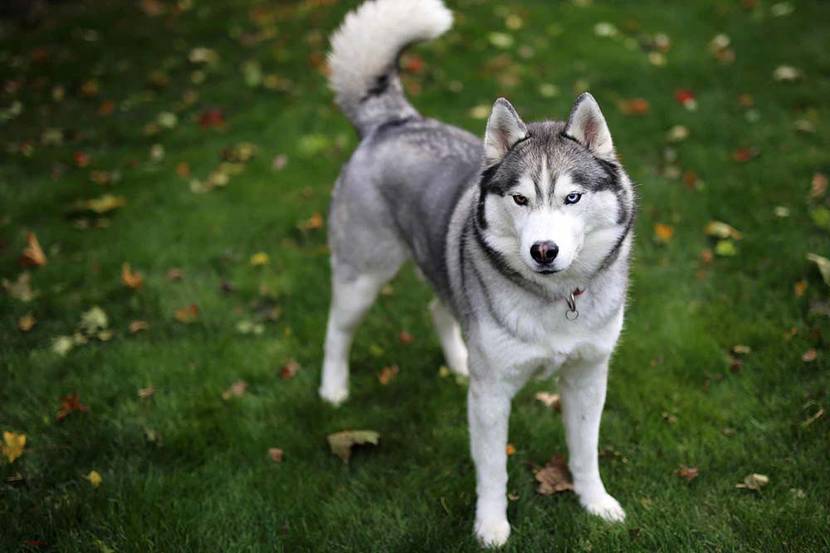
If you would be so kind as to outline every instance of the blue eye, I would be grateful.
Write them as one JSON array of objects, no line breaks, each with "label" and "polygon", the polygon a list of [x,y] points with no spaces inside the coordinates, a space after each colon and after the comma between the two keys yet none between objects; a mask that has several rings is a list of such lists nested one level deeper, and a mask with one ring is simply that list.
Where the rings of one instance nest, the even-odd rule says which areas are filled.
[{"label": "blue eye", "polygon": [[565,198],[565,204],[567,205],[574,204],[580,201],[582,194],[578,193],[569,193]]}]

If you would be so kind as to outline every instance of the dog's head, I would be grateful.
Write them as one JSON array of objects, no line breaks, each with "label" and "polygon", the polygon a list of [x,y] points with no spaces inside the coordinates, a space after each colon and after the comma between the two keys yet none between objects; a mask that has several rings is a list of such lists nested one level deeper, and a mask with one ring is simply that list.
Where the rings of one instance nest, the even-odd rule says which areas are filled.
[{"label": "dog's head", "polygon": [[634,196],[631,183],[617,161],[609,129],[597,103],[589,93],[578,97],[566,123],[547,121],[525,125],[510,103],[502,98],[496,101],[488,121],[484,143],[485,168],[481,179],[477,221],[486,242],[515,271],[534,280],[557,273],[578,277],[589,276],[616,255],[630,227],[634,208]]}]

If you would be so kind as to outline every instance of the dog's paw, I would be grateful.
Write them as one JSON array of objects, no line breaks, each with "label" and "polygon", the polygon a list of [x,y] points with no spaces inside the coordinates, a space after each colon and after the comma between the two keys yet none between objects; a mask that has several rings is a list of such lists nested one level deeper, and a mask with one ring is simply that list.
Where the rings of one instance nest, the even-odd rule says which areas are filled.
[{"label": "dog's paw", "polygon": [[506,543],[510,535],[510,524],[505,518],[496,519],[480,521],[476,521],[475,530],[476,537],[483,547],[500,547]]},{"label": "dog's paw", "polygon": [[349,396],[348,388],[342,387],[321,387],[319,390],[320,397],[325,401],[336,407],[340,406]]},{"label": "dog's paw", "polygon": [[604,494],[586,499],[580,498],[580,502],[585,509],[590,513],[599,517],[609,522],[623,522],[625,518],[625,512],[617,500],[605,492]]}]

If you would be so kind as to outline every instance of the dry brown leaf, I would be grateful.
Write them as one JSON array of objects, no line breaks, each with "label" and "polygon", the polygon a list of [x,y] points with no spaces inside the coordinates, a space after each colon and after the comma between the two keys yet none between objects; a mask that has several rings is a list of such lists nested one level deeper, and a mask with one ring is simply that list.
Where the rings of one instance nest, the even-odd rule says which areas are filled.
[{"label": "dry brown leaf", "polygon": [[235,382],[226,390],[222,394],[222,399],[226,401],[234,397],[240,397],[245,394],[248,387],[248,383],[243,380],[240,380]]},{"label": "dry brown leaf", "polygon": [[283,366],[280,371],[280,377],[284,380],[288,380],[292,379],[296,375],[300,368],[300,364],[294,359],[289,359]]},{"label": "dry brown leaf", "polygon": [[166,274],[167,279],[171,281],[179,281],[183,279],[184,274],[182,268],[173,268],[168,270]]},{"label": "dry brown leaf", "polygon": [[22,332],[28,332],[36,325],[37,321],[33,314],[30,312],[20,317],[17,323],[18,329]]},{"label": "dry brown leaf", "polygon": [[137,392],[138,397],[141,399],[148,399],[154,395],[156,390],[155,390],[154,386],[151,385],[143,388],[140,388]]},{"label": "dry brown leaf", "polygon": [[80,402],[78,393],[72,393],[64,396],[60,399],[61,403],[59,410],[56,417],[57,421],[62,421],[74,412],[88,412],[90,408]]},{"label": "dry brown leaf", "polygon": [[810,198],[815,200],[823,197],[826,193],[828,186],[828,177],[822,173],[815,173],[812,178],[811,185]]},{"label": "dry brown leaf", "polygon": [[143,331],[147,330],[150,324],[145,321],[141,320],[134,320],[129,323],[128,329],[131,334],[136,334]]},{"label": "dry brown leaf", "polygon": [[508,443],[506,446],[506,452],[507,456],[511,456],[515,454],[516,453],[516,449],[514,445],[512,443]]},{"label": "dry brown leaf", "polygon": [[133,271],[128,263],[124,262],[122,265],[121,278],[121,282],[127,287],[134,290],[137,290],[141,288],[143,284],[143,276],[138,271]]},{"label": "dry brown leaf", "polygon": [[545,466],[534,471],[535,480],[538,482],[537,491],[540,495],[550,495],[573,490],[573,482],[564,455],[556,454],[547,462]]},{"label": "dry brown leaf", "polygon": [[380,436],[378,432],[370,430],[356,430],[354,431],[343,431],[331,434],[327,438],[331,451],[345,463],[348,463],[351,456],[353,446],[366,444],[377,445],[379,441]]},{"label": "dry brown leaf", "polygon": [[31,274],[27,271],[23,271],[14,282],[2,279],[3,287],[9,295],[13,298],[20,300],[25,303],[32,301],[37,294],[31,289]]},{"label": "dry brown leaf", "polygon": [[175,311],[175,319],[180,322],[185,324],[189,324],[197,320],[199,313],[199,307],[195,304],[191,304],[191,305],[180,308]]},{"label": "dry brown leaf", "polygon": [[27,244],[22,253],[20,259],[20,263],[24,266],[42,266],[47,264],[47,258],[41,247],[35,234],[30,231],[27,235]]},{"label": "dry brown leaf", "polygon": [[535,399],[543,403],[547,407],[551,408],[557,411],[561,411],[561,403],[559,394],[555,394],[543,391],[535,394]]},{"label": "dry brown leaf", "polygon": [[798,280],[794,285],[794,293],[796,297],[803,297],[806,291],[808,284],[806,280]]},{"label": "dry brown leaf", "polygon": [[685,465],[681,465],[679,469],[674,472],[678,477],[686,479],[687,481],[691,481],[699,476],[699,469],[696,467],[689,467]]},{"label": "dry brown leaf", "polygon": [[268,448],[268,455],[271,460],[276,463],[281,463],[284,457],[284,453],[282,449],[278,448]]},{"label": "dry brown leaf", "polygon": [[804,352],[801,358],[803,362],[812,362],[816,360],[817,356],[817,351],[815,348],[811,348]]},{"label": "dry brown leaf", "polygon": [[399,342],[405,345],[411,344],[414,340],[414,338],[412,334],[407,331],[403,330],[399,333]]},{"label": "dry brown leaf", "polygon": [[191,171],[190,167],[188,163],[183,161],[184,162],[179,162],[176,166],[176,173],[179,177],[184,178],[189,178],[191,175]]},{"label": "dry brown leaf", "polygon": [[396,365],[390,365],[392,366],[387,366],[381,369],[381,371],[378,377],[379,382],[383,385],[387,385],[396,377],[399,372],[399,367]]}]

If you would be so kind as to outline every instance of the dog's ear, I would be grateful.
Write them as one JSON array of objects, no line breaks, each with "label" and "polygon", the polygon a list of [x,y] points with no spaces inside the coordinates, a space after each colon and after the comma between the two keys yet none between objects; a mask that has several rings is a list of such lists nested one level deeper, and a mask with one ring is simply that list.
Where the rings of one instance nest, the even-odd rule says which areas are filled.
[{"label": "dog's ear", "polygon": [[605,119],[598,104],[592,95],[586,92],[578,97],[570,113],[564,133],[582,144],[598,157],[606,159],[611,159],[615,158],[612,138]]},{"label": "dog's ear", "polygon": [[494,104],[487,123],[484,142],[485,162],[488,166],[501,161],[513,145],[527,136],[527,128],[509,101],[503,98],[498,98]]}]

